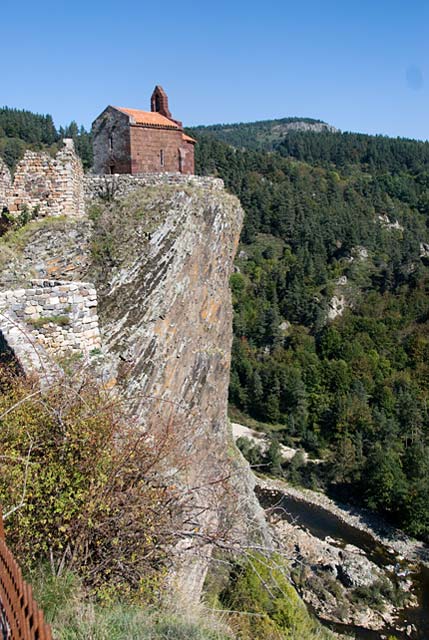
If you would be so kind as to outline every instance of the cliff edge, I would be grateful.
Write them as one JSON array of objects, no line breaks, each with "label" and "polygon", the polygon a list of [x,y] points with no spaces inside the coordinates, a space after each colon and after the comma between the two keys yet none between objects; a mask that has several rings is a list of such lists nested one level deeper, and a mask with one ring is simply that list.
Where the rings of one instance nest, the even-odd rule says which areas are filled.
[{"label": "cliff edge", "polygon": [[[25,301],[12,312],[20,314],[14,321],[31,329],[33,340],[48,352],[54,336],[62,345],[64,330],[40,320],[40,314],[56,314],[55,318],[67,316],[67,341],[90,322],[97,321],[101,347],[87,351],[85,358],[103,357],[106,377],[123,399],[124,410],[139,428],[146,429],[156,438],[167,438],[170,444],[159,465],[162,472],[183,496],[174,575],[179,590],[189,599],[199,597],[213,545],[228,550],[271,543],[262,510],[253,492],[253,476],[232,442],[227,416],[227,406],[232,330],[232,309],[229,290],[229,278],[240,232],[243,214],[239,201],[224,191],[219,180],[196,179],[184,183],[146,184],[107,185],[107,193],[100,192],[100,184],[89,183],[88,218],[74,217],[36,220],[26,225],[17,238],[8,241],[0,250],[0,279],[6,289],[5,301],[19,297]],[[96,291],[96,308],[86,300],[83,288],[69,293],[68,282],[92,283]],[[44,288],[35,289],[33,279],[63,291],[64,295],[45,297]]]}]

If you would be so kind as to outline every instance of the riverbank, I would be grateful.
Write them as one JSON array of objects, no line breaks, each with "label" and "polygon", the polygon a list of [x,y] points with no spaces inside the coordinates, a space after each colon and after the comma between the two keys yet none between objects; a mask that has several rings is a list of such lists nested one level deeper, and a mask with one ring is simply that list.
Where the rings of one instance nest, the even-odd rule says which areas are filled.
[{"label": "riverbank", "polygon": [[282,480],[262,478],[258,478],[257,486],[266,491],[276,491],[292,498],[296,501],[324,509],[346,524],[371,536],[375,543],[379,543],[388,549],[392,549],[395,553],[411,563],[421,563],[429,568],[429,547],[423,543],[408,536],[400,530],[395,528],[387,523],[380,517],[368,510],[360,509],[337,502],[325,495],[308,489],[294,487]]},{"label": "riverbank", "polygon": [[427,564],[429,549],[422,543],[406,536],[403,532],[393,528],[372,513],[343,505],[313,491],[293,487],[280,480],[259,478],[257,488],[258,499],[267,511],[281,549],[289,560],[292,580],[304,601],[318,618],[342,638],[349,637],[361,640],[399,639],[427,640],[429,636],[429,571]]}]

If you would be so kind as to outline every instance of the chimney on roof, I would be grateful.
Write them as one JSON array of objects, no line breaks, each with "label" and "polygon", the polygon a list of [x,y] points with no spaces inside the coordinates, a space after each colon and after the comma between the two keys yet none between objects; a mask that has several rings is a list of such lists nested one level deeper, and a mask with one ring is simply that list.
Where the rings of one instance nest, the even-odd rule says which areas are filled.
[{"label": "chimney on roof", "polygon": [[151,97],[151,112],[157,112],[166,117],[172,119],[171,113],[170,113],[168,105],[168,99],[167,95],[161,86],[157,85],[155,88]]}]

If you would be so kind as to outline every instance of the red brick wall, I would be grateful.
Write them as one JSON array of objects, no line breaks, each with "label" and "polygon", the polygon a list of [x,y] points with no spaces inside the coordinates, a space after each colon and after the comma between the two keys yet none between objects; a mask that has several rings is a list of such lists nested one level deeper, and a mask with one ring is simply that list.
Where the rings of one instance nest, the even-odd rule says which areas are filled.
[{"label": "red brick wall", "polygon": [[[194,153],[193,144],[183,141],[182,132],[177,130],[168,130],[144,127],[135,125],[130,127],[131,133],[131,174],[150,172],[171,172],[194,173]],[[161,162],[161,152],[163,152],[163,162]],[[178,160],[181,154],[182,161]]]},{"label": "red brick wall", "polygon": [[182,141],[182,173],[187,174],[195,174],[194,149],[194,144],[186,141]]}]

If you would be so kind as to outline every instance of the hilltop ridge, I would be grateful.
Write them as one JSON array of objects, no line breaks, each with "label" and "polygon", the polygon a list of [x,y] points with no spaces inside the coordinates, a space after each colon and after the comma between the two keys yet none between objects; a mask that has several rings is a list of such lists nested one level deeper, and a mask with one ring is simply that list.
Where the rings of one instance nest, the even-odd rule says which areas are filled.
[{"label": "hilltop ridge", "polygon": [[339,132],[335,127],[321,120],[305,117],[286,117],[278,119],[265,120],[243,123],[203,125],[189,128],[193,135],[207,135],[212,136],[235,147],[261,151],[272,151],[284,138],[288,134],[293,131],[314,132]]}]

